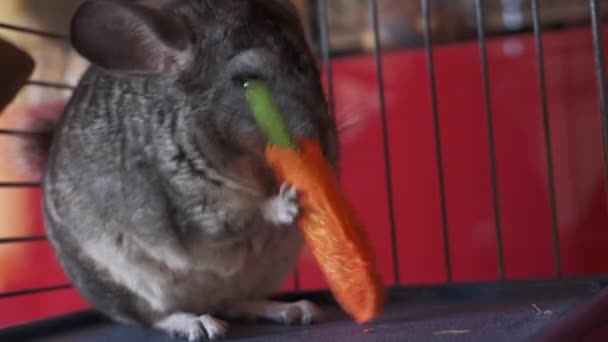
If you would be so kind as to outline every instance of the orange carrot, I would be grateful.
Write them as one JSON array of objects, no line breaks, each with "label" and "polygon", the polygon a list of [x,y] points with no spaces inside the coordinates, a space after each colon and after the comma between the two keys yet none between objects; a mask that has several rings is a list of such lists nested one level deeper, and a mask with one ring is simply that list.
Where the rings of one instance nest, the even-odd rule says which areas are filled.
[{"label": "orange carrot", "polygon": [[325,158],[318,142],[314,140],[306,140],[294,141],[289,134],[281,116],[273,101],[269,91],[262,81],[253,81],[246,84],[246,95],[259,126],[266,134],[269,140],[265,153],[266,159],[279,179],[295,187],[298,191],[302,213],[298,219],[299,226],[303,233],[306,243],[311,250],[322,270],[336,299],[343,309],[360,324],[374,319],[380,312],[384,303],[385,295],[381,277],[376,265],[375,258],[365,232],[349,204],[344,197],[331,165]]},{"label": "orange carrot", "polygon": [[337,300],[346,312],[353,316],[357,322],[363,323],[373,319],[380,313],[384,302],[384,291],[380,275],[376,268],[375,259],[362,226],[343,197],[336,178],[324,156],[318,143],[313,140],[299,140],[300,151],[269,145],[266,150],[266,158],[275,171],[278,177],[298,189],[303,210],[298,222],[307,243],[320,266]]}]

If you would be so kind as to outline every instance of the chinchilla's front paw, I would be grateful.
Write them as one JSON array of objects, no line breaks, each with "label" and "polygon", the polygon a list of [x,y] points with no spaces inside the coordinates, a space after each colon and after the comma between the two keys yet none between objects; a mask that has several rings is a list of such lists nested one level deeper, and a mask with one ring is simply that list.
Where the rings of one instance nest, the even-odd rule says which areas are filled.
[{"label": "chinchilla's front paw", "polygon": [[264,204],[263,211],[264,218],[270,222],[279,225],[289,225],[295,223],[296,220],[300,211],[298,201],[298,195],[296,189],[288,184],[283,183],[280,188],[279,194],[276,196],[270,199]]}]

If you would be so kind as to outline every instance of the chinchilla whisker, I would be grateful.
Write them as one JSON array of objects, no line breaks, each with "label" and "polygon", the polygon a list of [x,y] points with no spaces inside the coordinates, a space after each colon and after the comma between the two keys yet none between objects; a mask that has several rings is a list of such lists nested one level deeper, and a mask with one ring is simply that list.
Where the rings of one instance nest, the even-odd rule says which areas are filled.
[{"label": "chinchilla whisker", "polygon": [[220,104],[216,104],[218,105],[214,105],[218,108],[229,112],[230,113],[238,115],[246,118],[253,119],[251,115],[252,114],[246,113],[244,112],[232,107]]}]

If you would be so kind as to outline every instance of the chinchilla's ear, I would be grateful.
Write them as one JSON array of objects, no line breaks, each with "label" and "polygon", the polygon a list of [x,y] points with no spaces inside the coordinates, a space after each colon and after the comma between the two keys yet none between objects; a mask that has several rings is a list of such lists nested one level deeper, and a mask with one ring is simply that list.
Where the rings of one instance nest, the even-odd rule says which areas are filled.
[{"label": "chinchilla's ear", "polygon": [[190,60],[190,32],[184,19],[177,15],[153,6],[130,2],[111,0],[88,0],[76,11],[71,24],[71,42],[77,52],[94,64],[113,71],[140,74],[158,74],[165,75],[177,72]]}]

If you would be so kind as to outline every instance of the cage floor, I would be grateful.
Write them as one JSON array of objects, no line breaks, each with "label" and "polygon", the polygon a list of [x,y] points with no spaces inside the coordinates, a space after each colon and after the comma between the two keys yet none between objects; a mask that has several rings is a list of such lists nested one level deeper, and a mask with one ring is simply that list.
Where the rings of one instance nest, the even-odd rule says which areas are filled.
[{"label": "cage floor", "polygon": [[[501,285],[403,289],[394,290],[383,314],[376,322],[362,326],[352,323],[331,301],[326,293],[297,294],[284,299],[294,300],[302,297],[314,299],[324,307],[328,315],[325,323],[308,326],[296,326],[288,327],[265,323],[232,322],[226,341],[233,341],[377,341],[525,341],[549,325],[558,322],[567,314],[598,293],[600,286],[596,281],[570,284]],[[26,340],[45,341],[137,341],[158,342],[181,341],[166,336],[161,333],[137,327],[120,325],[101,320],[96,314],[88,313],[66,318],[0,331],[0,341],[22,341]]]}]

